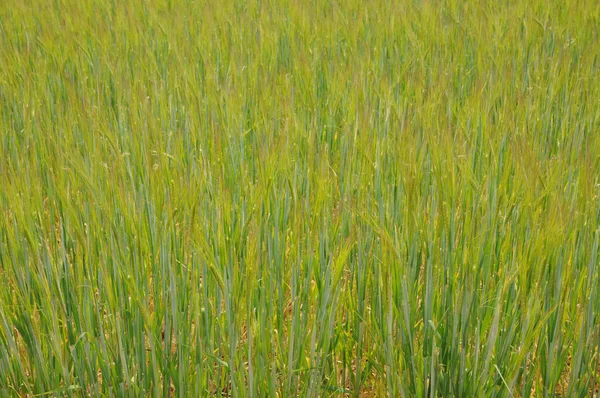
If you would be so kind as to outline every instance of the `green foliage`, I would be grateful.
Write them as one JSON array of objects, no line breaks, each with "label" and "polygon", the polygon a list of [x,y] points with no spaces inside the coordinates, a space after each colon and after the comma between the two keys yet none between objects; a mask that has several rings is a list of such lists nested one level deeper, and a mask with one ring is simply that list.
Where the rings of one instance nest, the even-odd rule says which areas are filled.
[{"label": "green foliage", "polygon": [[0,279],[0,396],[298,396],[590,397],[600,386],[600,4],[594,1],[463,1],[230,0],[222,1],[6,0],[0,9]]}]

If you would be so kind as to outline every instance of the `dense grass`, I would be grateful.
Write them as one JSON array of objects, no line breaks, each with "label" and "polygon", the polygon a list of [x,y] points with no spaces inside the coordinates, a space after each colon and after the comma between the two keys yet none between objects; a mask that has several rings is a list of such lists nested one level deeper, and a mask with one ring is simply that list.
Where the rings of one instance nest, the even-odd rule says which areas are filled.
[{"label": "dense grass", "polygon": [[475,1],[223,1],[5,0],[0,8],[0,303],[0,396],[170,396],[410,396],[589,397],[599,388],[600,375],[600,7],[593,0]]}]

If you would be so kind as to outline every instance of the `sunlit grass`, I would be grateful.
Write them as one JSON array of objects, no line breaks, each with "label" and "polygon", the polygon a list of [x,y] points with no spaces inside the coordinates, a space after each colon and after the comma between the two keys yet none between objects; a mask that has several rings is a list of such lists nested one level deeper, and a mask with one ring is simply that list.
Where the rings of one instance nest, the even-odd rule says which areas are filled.
[{"label": "sunlit grass", "polygon": [[0,396],[321,396],[590,397],[599,390],[600,377],[600,6],[594,1],[441,2],[421,1],[174,1],[59,0],[43,2],[8,0],[0,7],[0,279]]}]

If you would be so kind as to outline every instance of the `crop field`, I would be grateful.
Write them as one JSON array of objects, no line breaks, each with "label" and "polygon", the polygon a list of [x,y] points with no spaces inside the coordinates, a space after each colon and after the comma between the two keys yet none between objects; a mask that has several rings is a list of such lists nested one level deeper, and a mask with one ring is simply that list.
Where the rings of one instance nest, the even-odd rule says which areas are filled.
[{"label": "crop field", "polygon": [[589,0],[470,1],[448,0],[204,0],[1,0],[0,9],[0,397],[598,397],[600,385],[600,2]]}]

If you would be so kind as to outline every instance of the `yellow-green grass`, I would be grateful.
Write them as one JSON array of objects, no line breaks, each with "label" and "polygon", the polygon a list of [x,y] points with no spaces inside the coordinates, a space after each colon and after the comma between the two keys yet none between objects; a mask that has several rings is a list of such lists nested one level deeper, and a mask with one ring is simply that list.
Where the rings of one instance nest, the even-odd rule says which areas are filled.
[{"label": "yellow-green grass", "polygon": [[590,397],[600,386],[600,180],[600,6],[593,0],[472,1],[242,0],[231,1],[4,0],[0,10],[0,396],[271,396]]}]

